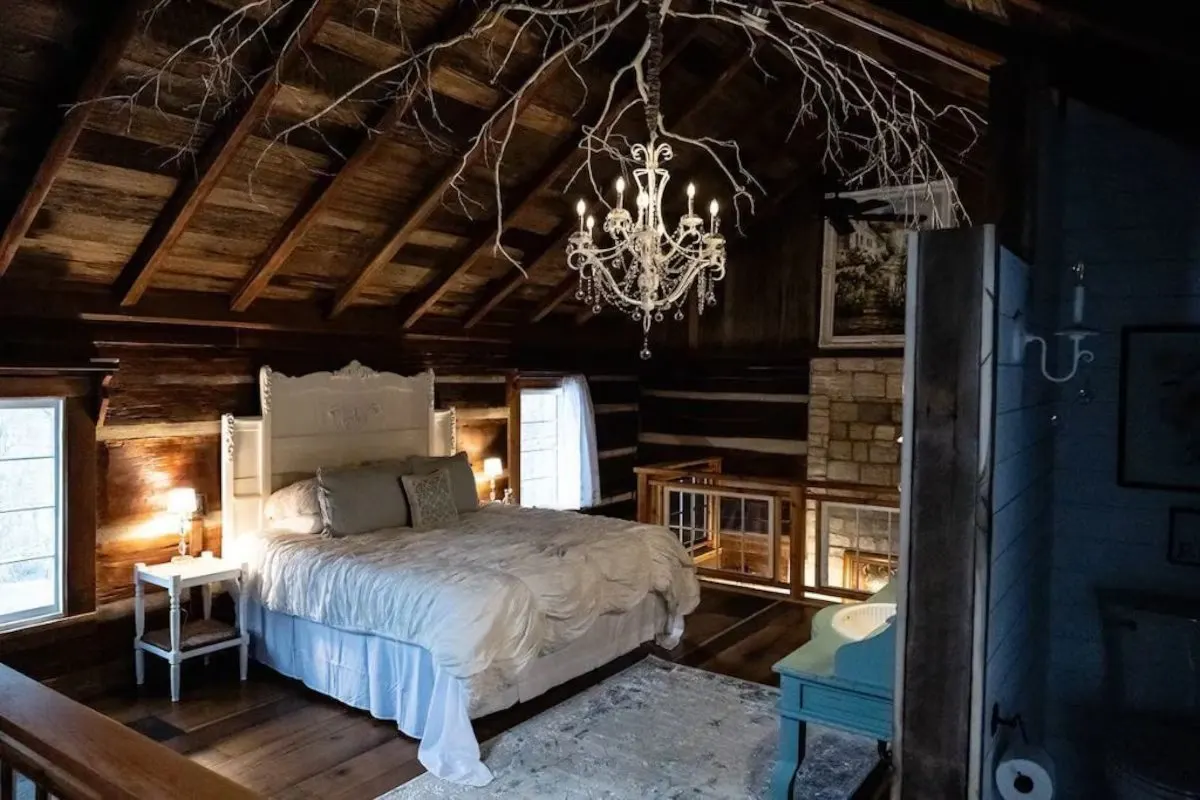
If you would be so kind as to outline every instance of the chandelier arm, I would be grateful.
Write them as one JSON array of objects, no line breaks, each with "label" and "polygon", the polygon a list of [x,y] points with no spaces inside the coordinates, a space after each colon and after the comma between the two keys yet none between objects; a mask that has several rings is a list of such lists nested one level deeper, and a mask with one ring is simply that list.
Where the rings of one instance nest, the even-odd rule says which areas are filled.
[{"label": "chandelier arm", "polygon": [[627,294],[622,290],[609,270],[602,267],[598,269],[593,264],[592,279],[599,284],[601,289],[607,288],[611,295],[630,307],[643,310],[643,303],[641,299],[635,298]]}]

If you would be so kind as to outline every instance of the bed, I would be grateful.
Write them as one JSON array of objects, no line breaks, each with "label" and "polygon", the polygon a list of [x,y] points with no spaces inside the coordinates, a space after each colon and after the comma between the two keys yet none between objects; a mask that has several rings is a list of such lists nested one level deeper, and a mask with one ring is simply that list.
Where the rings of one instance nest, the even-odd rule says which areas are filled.
[{"label": "bed", "polygon": [[263,368],[260,375],[261,416],[222,418],[222,499],[223,549],[248,565],[246,614],[254,659],[346,704],[396,722],[402,732],[420,740],[418,758],[431,773],[450,781],[479,786],[491,780],[469,721],[531,698],[652,641],[672,648],[682,635],[684,617],[698,605],[699,591],[690,557],[666,528],[575,513],[487,504],[440,529],[386,528],[354,536],[334,537],[276,529],[266,520],[265,507],[270,494],[296,478],[316,471],[411,456],[445,455],[454,452],[453,411],[435,411],[433,372],[407,376],[376,372],[354,362],[342,370],[291,377]]}]

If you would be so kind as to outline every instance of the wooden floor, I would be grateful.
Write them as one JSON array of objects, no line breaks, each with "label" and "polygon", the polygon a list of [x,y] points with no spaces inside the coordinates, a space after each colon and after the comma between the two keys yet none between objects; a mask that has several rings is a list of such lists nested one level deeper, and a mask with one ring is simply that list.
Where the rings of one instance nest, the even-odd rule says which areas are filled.
[{"label": "wooden floor", "polygon": [[[165,662],[147,658],[147,684],[141,692],[102,697],[91,704],[99,710],[213,770],[268,797],[296,800],[370,800],[425,771],[416,758],[417,742],[398,734],[394,722],[382,721],[338,703],[263,668],[253,669],[245,685],[236,680],[236,659],[214,656],[208,668],[190,661],[184,665],[182,702],[172,705],[167,697]],[[813,609],[781,601],[705,587],[699,609],[688,617],[684,641],[671,652],[652,647],[649,652],[677,662],[749,680],[778,685],[770,665],[808,640]],[[553,690],[536,699],[477,721],[474,727],[481,742],[557,704],[643,657],[643,650]],[[881,798],[886,776],[881,768],[854,800]]]}]

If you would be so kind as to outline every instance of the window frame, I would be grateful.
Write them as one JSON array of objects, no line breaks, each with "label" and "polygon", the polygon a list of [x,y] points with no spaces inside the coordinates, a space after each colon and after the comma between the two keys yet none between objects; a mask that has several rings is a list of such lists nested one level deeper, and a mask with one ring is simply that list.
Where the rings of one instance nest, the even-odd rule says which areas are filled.
[{"label": "window frame", "polygon": [[[555,433],[555,445],[552,452],[558,457],[558,450],[560,443],[558,438],[560,417],[562,410],[562,381],[542,382],[533,385],[523,384],[519,390],[523,409],[526,393],[538,393],[554,396],[556,405],[554,421]],[[522,460],[526,451],[524,445],[524,428],[527,421],[523,412],[518,424],[517,438],[518,442],[518,452]],[[523,482],[525,478],[525,466],[522,461],[519,470],[522,491],[524,489]],[[558,488],[556,483],[555,490],[555,505],[545,507],[558,509]]]},{"label": "window frame", "polygon": [[69,590],[68,554],[69,508],[67,494],[68,470],[68,417],[67,398],[62,396],[45,395],[41,396],[0,396],[0,409],[51,408],[55,411],[55,427],[56,431],[54,451],[55,469],[54,507],[55,511],[54,562],[54,599],[51,605],[0,615],[0,634],[19,629],[63,618],[68,614]]}]

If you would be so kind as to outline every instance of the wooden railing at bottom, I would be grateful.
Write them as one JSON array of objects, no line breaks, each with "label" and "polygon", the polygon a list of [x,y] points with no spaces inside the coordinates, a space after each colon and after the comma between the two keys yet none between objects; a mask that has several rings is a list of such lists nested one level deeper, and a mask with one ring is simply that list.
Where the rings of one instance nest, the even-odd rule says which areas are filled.
[{"label": "wooden railing at bottom", "polygon": [[[636,467],[638,521],[668,527],[692,555],[700,577],[789,595],[795,599],[863,599],[874,592],[856,577],[859,572],[870,573],[871,580],[885,582],[898,564],[898,523],[899,493],[898,488],[851,483],[733,475],[723,473],[721,457],[704,458]],[[839,508],[884,515],[883,521],[892,522],[888,515],[896,515],[895,537],[889,525],[887,535],[859,537],[855,544],[841,534],[837,540],[823,522],[827,508]]]},{"label": "wooden railing at bottom", "polygon": [[91,709],[76,702],[7,667],[0,665],[0,800],[14,800],[20,779],[32,783],[36,800],[59,798],[66,800],[250,800],[258,795]]}]

